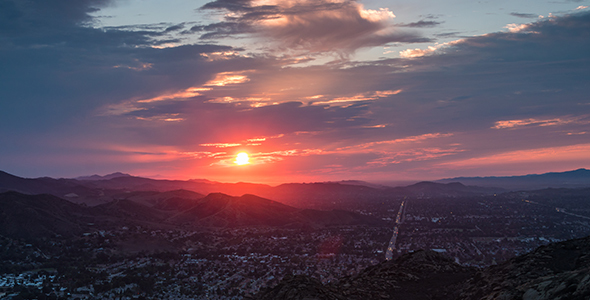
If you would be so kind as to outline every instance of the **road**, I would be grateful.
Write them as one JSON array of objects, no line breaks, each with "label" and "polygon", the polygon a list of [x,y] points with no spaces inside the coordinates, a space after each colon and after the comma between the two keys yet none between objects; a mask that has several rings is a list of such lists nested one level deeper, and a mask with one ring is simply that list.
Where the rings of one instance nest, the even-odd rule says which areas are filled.
[{"label": "road", "polygon": [[393,257],[393,253],[395,249],[396,251],[396,243],[399,232],[399,224],[403,223],[404,219],[404,217],[405,201],[402,201],[401,205],[396,217],[393,234],[388,245],[385,256],[386,260],[391,260]]},{"label": "road", "polygon": [[590,219],[590,217],[582,215],[571,213],[566,211],[566,209],[557,207],[554,207],[542,204],[539,203],[534,201],[526,200],[523,199],[522,201],[530,204],[538,205],[543,206],[550,207],[554,208],[557,212],[573,216],[580,218],[586,219]]}]

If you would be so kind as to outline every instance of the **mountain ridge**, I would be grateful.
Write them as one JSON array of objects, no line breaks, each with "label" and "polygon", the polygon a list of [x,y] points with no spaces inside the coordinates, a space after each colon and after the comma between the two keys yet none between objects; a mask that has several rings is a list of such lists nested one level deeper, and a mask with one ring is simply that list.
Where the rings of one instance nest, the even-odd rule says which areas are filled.
[{"label": "mountain ridge", "polygon": [[533,174],[513,176],[493,176],[463,177],[447,178],[434,181],[438,183],[460,182],[466,185],[475,185],[485,187],[491,187],[493,186],[506,189],[513,191],[518,190],[531,190],[547,188],[577,188],[590,187],[590,170],[583,168],[562,172],[551,172],[540,174]]},{"label": "mountain ridge", "polygon": [[102,176],[96,174],[88,176],[80,176],[72,179],[81,180],[107,180],[119,177],[132,177],[132,175],[125,173],[119,172],[116,172]]},{"label": "mountain ridge", "polygon": [[[295,207],[327,210],[336,209],[358,210],[359,203],[377,203],[407,196],[428,198],[439,197],[458,197],[488,195],[510,191],[527,190],[526,187],[540,189],[550,187],[558,188],[564,185],[569,188],[590,187],[590,170],[579,169],[573,171],[511,177],[495,177],[470,179],[466,177],[457,179],[447,179],[436,181],[420,182],[406,186],[391,187],[379,186],[372,186],[361,181],[301,183],[287,183],[275,186],[250,183],[223,183],[205,180],[162,180],[139,177],[118,172],[110,174],[112,178],[108,179],[103,176],[96,180],[56,179],[47,177],[37,178],[23,178],[0,171],[0,192],[12,190],[28,194],[37,194],[48,193],[78,203],[84,203],[91,206],[106,203],[116,199],[123,199],[127,196],[150,192],[170,192],[176,190],[185,190],[205,195],[218,192],[237,197],[247,194],[251,194],[270,199]],[[146,196],[145,201],[156,201]]]}]

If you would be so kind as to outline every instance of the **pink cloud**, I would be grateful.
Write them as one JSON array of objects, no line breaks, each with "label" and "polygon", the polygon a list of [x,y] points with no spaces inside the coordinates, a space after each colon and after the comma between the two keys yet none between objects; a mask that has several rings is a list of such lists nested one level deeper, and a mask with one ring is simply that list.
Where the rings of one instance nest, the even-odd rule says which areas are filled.
[{"label": "pink cloud", "polygon": [[553,162],[576,161],[590,163],[590,144],[579,144],[577,145],[531,149],[505,152],[482,157],[478,157],[461,160],[447,162],[438,164],[437,166],[458,168],[473,167],[497,166],[514,164],[529,163],[548,163]]},{"label": "pink cloud", "polygon": [[581,117],[566,117],[546,119],[535,118],[521,119],[506,120],[500,121],[495,122],[495,125],[490,128],[494,129],[510,129],[527,126],[556,126],[570,124],[590,124],[590,121],[586,120],[587,116],[583,116]]}]

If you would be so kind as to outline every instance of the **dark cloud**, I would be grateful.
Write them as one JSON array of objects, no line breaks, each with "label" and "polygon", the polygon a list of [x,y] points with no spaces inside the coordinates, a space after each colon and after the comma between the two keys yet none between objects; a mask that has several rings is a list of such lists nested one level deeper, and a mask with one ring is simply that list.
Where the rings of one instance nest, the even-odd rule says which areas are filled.
[{"label": "dark cloud", "polygon": [[236,12],[243,11],[247,11],[251,9],[250,0],[215,0],[217,1],[210,2],[202,6],[201,9],[226,9],[230,11]]},{"label": "dark cloud", "polygon": [[419,16],[420,18],[429,19],[439,19],[439,18],[444,16],[445,15],[437,14],[429,14],[425,15],[421,15]]},{"label": "dark cloud", "polygon": [[[350,53],[360,48],[384,45],[390,43],[413,43],[428,42],[432,40],[410,32],[394,31],[392,27],[388,24],[388,20],[394,17],[392,13],[387,10],[366,10],[359,4],[353,1],[334,2],[330,1],[308,1],[292,3],[287,2],[274,5],[253,5],[251,1],[239,1],[219,0],[208,3],[201,7],[202,10],[224,10],[233,13],[225,17],[226,21],[206,26],[193,27],[192,31],[205,31],[201,39],[212,39],[228,37],[233,35],[248,34],[255,37],[269,41],[281,50],[299,50],[312,52],[332,52]],[[424,21],[423,26],[436,23]]]},{"label": "dark cloud", "polygon": [[421,21],[404,24],[396,25],[402,27],[421,28],[433,28],[443,23],[441,22],[433,21],[429,21],[419,20]]},{"label": "dark cloud", "polygon": [[447,32],[443,33],[435,34],[436,37],[446,38],[447,37],[456,37],[460,34],[462,33],[460,32]]},{"label": "dark cloud", "polygon": [[255,33],[256,30],[252,24],[237,22],[220,22],[204,26],[200,26],[198,31],[205,31],[208,33],[202,34],[200,38],[205,40],[208,39],[224,38],[239,34]]},{"label": "dark cloud", "polygon": [[456,44],[455,48],[466,54],[499,59],[506,61],[538,61],[542,62],[559,61],[566,61],[576,58],[583,59],[582,55],[588,48],[588,36],[590,29],[590,13],[584,12],[560,17],[550,18],[527,24],[510,32],[503,32],[490,34],[478,37],[468,38],[461,42]]},{"label": "dark cloud", "polygon": [[113,1],[107,0],[55,0],[51,1],[35,0],[2,0],[0,3],[0,34],[13,37],[24,34],[36,34],[37,36],[55,30],[71,28],[73,26],[84,24],[91,22],[93,18],[88,14],[96,11],[100,8],[108,5]]},{"label": "dark cloud", "polygon": [[521,13],[513,12],[509,15],[521,18],[537,18],[538,16],[539,15],[527,13]]},{"label": "dark cloud", "polygon": [[[157,94],[164,90],[179,90],[208,80],[218,72],[230,69],[226,62],[210,62],[200,54],[233,50],[232,47],[217,45],[190,45],[161,49],[152,48],[155,46],[178,41],[174,39],[162,38],[167,26],[157,25],[157,31],[147,26],[130,28],[108,28],[98,29],[87,26],[93,19],[87,14],[96,11],[96,7],[107,5],[107,1],[5,1],[1,1],[0,38],[3,42],[0,46],[0,88],[3,99],[12,99],[3,104],[0,113],[0,131],[17,133],[34,128],[41,130],[54,130],[53,126],[90,114],[100,106],[144,95]],[[240,68],[245,60],[234,61],[236,67]],[[169,30],[178,30],[182,25],[178,24]]]},{"label": "dark cloud", "polygon": [[165,30],[165,32],[170,32],[182,30],[185,26],[182,22],[181,24],[179,24],[167,27]]}]

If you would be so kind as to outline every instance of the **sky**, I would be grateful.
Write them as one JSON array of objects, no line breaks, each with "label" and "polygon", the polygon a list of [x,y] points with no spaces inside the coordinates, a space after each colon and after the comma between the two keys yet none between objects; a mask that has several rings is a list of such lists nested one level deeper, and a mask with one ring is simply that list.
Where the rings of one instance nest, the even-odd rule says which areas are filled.
[{"label": "sky", "polygon": [[[217,181],[270,183],[348,180],[353,179],[371,181],[428,180],[461,176],[497,176],[566,171],[590,166],[590,0],[537,0],[495,1],[429,0],[418,1],[268,0],[159,1],[151,0],[0,0],[0,170],[24,177],[71,177],[119,171],[145,177],[176,179],[204,178]],[[249,163],[235,163],[239,152],[248,153]]]}]

